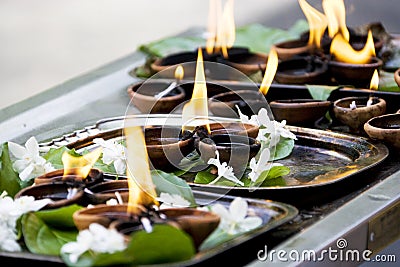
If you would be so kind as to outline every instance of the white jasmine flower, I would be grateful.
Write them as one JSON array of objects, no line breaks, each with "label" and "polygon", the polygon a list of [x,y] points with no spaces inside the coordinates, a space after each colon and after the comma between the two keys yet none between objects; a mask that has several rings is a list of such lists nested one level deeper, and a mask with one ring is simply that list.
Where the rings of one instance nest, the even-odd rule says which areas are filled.
[{"label": "white jasmine flower", "polygon": [[42,208],[52,201],[48,199],[35,200],[33,196],[25,196],[15,199],[15,200],[9,196],[7,196],[7,192],[5,190],[0,196],[0,250],[5,251],[21,251],[20,245],[16,242],[18,237],[16,227],[17,221],[19,217],[28,212],[32,211],[36,211]]},{"label": "white jasmine flower", "polygon": [[210,158],[207,163],[210,164],[212,164],[216,166],[218,171],[218,177],[211,182],[210,184],[215,184],[219,179],[223,177],[233,182],[242,186],[245,184],[239,180],[234,174],[233,169],[230,165],[229,167],[226,162],[221,163],[219,158],[219,154],[218,150],[215,151],[217,158]]},{"label": "white jasmine flower", "polygon": [[160,205],[160,209],[170,208],[175,207],[189,207],[191,203],[187,200],[181,196],[176,194],[171,194],[163,192],[161,192],[160,196],[156,199],[161,202],[163,203]]},{"label": "white jasmine flower", "polygon": [[96,223],[92,223],[88,229],[79,232],[76,242],[70,242],[66,244],[61,248],[61,252],[64,253],[69,254],[69,259],[72,263],[76,263],[81,255],[90,250],[94,252],[101,253],[113,253],[124,250],[126,246],[123,235],[119,233],[114,229],[108,229],[101,225]]},{"label": "white jasmine flower", "polygon": [[352,101],[350,105],[349,106],[350,109],[353,110],[357,108],[355,101]]},{"label": "white jasmine flower", "polygon": [[373,103],[373,99],[371,98],[369,98],[366,105],[368,107],[372,105]]},{"label": "white jasmine flower", "polygon": [[100,138],[95,138],[92,142],[99,145],[104,148],[103,149],[103,154],[102,159],[104,163],[108,165],[112,163],[113,163],[115,169],[118,174],[125,174],[126,168],[126,148],[121,144],[113,140],[109,140],[105,141],[104,139]]},{"label": "white jasmine flower", "polygon": [[254,184],[258,178],[261,174],[263,172],[270,169],[274,166],[282,166],[282,164],[269,162],[270,160],[270,150],[266,147],[261,153],[258,163],[255,158],[251,158],[249,165],[252,171],[251,171],[248,176]]},{"label": "white jasmine flower", "polygon": [[8,142],[9,150],[13,156],[17,159],[13,164],[14,170],[18,172],[19,176],[22,181],[27,181],[31,179],[39,176],[43,174],[54,170],[53,166],[42,157],[40,156],[39,151],[39,146],[37,140],[33,137],[29,138],[24,147],[18,144],[12,142]]},{"label": "white jasmine flower", "polygon": [[249,119],[246,115],[242,114],[238,106],[236,106],[238,110],[240,118],[243,123],[252,123],[260,127],[259,132],[257,139],[260,141],[270,141],[270,147],[275,146],[280,141],[280,137],[288,138],[296,140],[296,136],[291,132],[285,128],[286,120],[284,120],[280,123],[274,120],[271,121],[268,115],[268,111],[264,108],[260,109],[257,115],[254,115]]},{"label": "white jasmine flower", "polygon": [[245,200],[240,197],[236,197],[231,203],[228,211],[223,205],[219,204],[212,206],[211,211],[219,215],[221,219],[219,226],[221,228],[228,233],[232,235],[246,232],[256,228],[262,224],[262,219],[257,216],[247,216],[248,208],[248,204]]}]

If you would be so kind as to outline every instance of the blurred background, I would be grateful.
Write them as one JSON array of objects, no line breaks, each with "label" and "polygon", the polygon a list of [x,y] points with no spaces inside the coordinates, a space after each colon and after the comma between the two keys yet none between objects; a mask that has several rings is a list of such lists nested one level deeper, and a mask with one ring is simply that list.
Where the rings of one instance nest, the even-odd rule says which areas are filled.
[{"label": "blurred background", "polygon": [[[11,105],[86,72],[134,52],[138,45],[179,33],[191,27],[198,26],[207,27],[208,1],[202,0],[151,0],[35,0],[0,0],[0,109]],[[296,20],[305,18],[296,0],[235,0],[235,18],[237,27],[250,23],[260,23],[266,26],[288,29]],[[389,32],[400,33],[398,21],[399,2],[395,0],[345,0],[347,12],[347,25],[354,26],[374,21],[380,21]],[[321,0],[308,0],[310,4],[321,10]]]}]

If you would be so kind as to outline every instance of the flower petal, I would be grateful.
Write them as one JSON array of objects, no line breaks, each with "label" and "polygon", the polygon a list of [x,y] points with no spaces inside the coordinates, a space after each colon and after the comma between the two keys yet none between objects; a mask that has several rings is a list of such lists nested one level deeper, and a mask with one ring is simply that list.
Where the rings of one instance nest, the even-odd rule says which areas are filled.
[{"label": "flower petal", "polygon": [[26,181],[32,178],[33,178],[32,173],[34,169],[34,165],[32,164],[31,164],[27,166],[23,171],[19,173],[19,176],[22,181]]},{"label": "flower petal", "polygon": [[247,213],[248,207],[247,201],[246,201],[240,197],[236,197],[231,203],[229,209],[229,211],[233,219],[238,222],[242,220],[246,217]]},{"label": "flower petal", "polygon": [[39,155],[39,145],[35,137],[33,136],[30,138],[29,138],[25,144],[25,146],[28,152],[32,154],[33,156],[38,155]]},{"label": "flower petal", "polygon": [[22,146],[18,144],[12,142],[8,142],[8,146],[9,150],[16,158],[21,159],[22,159],[27,152],[27,150]]},{"label": "flower petal", "polygon": [[126,162],[124,160],[118,159],[120,160],[115,160],[113,164],[114,164],[114,167],[118,175],[119,174],[125,174],[126,168]]},{"label": "flower petal", "polygon": [[253,217],[248,217],[244,219],[244,220],[240,222],[240,226],[243,230],[248,231],[254,229],[258,227],[262,224],[262,220],[260,217],[256,216],[251,216]]},{"label": "flower petal", "polygon": [[221,204],[216,204],[212,206],[211,211],[219,215],[221,219],[221,220],[230,222],[231,220],[232,222],[232,218],[230,214],[226,208]]}]

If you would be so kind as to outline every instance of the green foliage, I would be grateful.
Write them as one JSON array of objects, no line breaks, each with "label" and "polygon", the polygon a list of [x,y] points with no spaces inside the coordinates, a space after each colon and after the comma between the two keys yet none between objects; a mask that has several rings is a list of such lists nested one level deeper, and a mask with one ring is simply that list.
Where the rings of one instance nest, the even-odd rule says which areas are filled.
[{"label": "green foliage", "polygon": [[189,185],[182,179],[173,174],[168,173],[158,170],[153,170],[151,173],[153,182],[156,187],[157,195],[160,195],[161,192],[168,193],[172,195],[179,195],[183,197],[183,198],[191,203],[191,206],[196,206],[196,202],[192,191]]},{"label": "green foliage", "polygon": [[6,191],[7,192],[9,196],[14,197],[17,192],[21,190],[21,181],[19,177],[17,172],[15,172],[12,166],[12,162],[10,158],[8,146],[8,143],[4,143],[2,146],[2,151],[0,159],[0,193],[4,191]]}]

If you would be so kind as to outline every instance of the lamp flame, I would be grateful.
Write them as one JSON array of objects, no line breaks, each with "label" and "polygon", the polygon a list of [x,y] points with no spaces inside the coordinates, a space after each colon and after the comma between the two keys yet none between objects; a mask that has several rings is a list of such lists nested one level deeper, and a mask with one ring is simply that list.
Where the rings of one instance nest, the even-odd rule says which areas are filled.
[{"label": "lamp flame", "polygon": [[359,51],[353,49],[349,43],[341,34],[337,34],[332,41],[330,51],[332,55],[334,55],[336,60],[342,62],[354,64],[365,64],[369,62],[371,57],[375,55],[375,50],[374,43],[371,30],[369,31],[366,43],[363,49]]},{"label": "lamp flame", "polygon": [[370,83],[370,89],[373,90],[378,90],[379,84],[379,77],[378,72],[375,68],[375,70]]},{"label": "lamp flame", "polygon": [[91,169],[97,160],[100,156],[102,152],[102,148],[100,147],[91,152],[86,154],[82,156],[74,156],[65,151],[62,156],[62,160],[64,168],[64,174],[63,172],[64,177],[70,175],[76,175],[80,179],[85,179],[88,175]]},{"label": "lamp flame", "polygon": [[129,126],[124,128],[124,132],[126,140],[127,150],[127,178],[129,190],[128,207],[126,212],[135,214],[139,213],[139,209],[140,205],[147,207],[154,205],[158,205],[156,198],[156,194],[155,187],[152,180],[148,159],[148,155],[143,132],[142,127],[138,126]]},{"label": "lamp flame", "polygon": [[205,121],[206,127],[209,133],[211,132],[208,119],[208,106],[207,89],[204,68],[202,52],[201,47],[198,50],[198,56],[196,66],[195,80],[194,85],[192,97],[190,101],[184,105],[182,112],[183,123],[182,130],[185,130],[187,123],[194,119],[200,117],[201,121]]},{"label": "lamp flame", "polygon": [[184,75],[184,69],[180,64],[175,70],[174,75],[175,79],[179,81],[183,79]]},{"label": "lamp flame", "polygon": [[327,19],[325,15],[314,8],[305,0],[298,0],[299,4],[303,12],[307,19],[309,26],[309,39],[308,44],[310,45],[314,45],[318,48],[322,47],[321,46],[321,40],[325,30],[328,24]]},{"label": "lamp flame", "polygon": [[217,52],[222,51],[223,56],[226,58],[228,57],[228,49],[232,47],[235,41],[236,36],[236,32],[234,18],[234,0],[227,0],[221,13],[221,0],[210,0],[209,16],[208,25],[208,34],[209,34],[206,45],[206,50],[208,54],[214,53],[213,51]]},{"label": "lamp flame", "polygon": [[273,80],[277,70],[278,64],[278,56],[276,50],[272,47],[268,56],[268,61],[267,61],[265,73],[259,90],[262,94],[266,95],[268,92]]},{"label": "lamp flame", "polygon": [[349,41],[350,35],[346,25],[346,14],[344,2],[343,0],[322,0],[322,4],[324,12],[328,21],[328,29],[329,35],[332,39],[337,33],[341,33],[346,41]]}]

